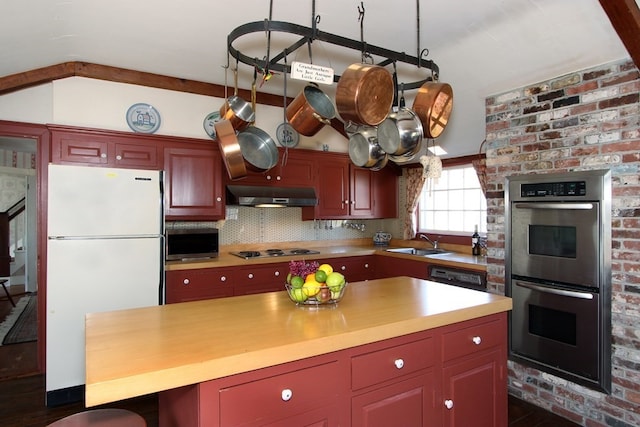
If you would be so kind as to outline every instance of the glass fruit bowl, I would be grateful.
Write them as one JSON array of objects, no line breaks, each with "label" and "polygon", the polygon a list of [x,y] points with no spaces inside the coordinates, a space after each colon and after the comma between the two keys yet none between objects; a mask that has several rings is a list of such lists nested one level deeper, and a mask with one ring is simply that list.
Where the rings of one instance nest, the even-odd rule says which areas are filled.
[{"label": "glass fruit bowl", "polygon": [[315,306],[335,304],[342,300],[347,284],[345,281],[343,284],[331,287],[324,284],[321,286],[312,286],[294,287],[289,284],[285,284],[285,287],[290,300],[299,306]]}]

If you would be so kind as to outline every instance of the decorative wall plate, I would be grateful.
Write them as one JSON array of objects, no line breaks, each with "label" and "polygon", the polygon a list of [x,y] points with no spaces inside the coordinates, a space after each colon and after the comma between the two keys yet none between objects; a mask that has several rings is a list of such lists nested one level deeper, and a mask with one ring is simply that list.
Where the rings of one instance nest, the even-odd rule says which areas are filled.
[{"label": "decorative wall plate", "polygon": [[129,126],[133,131],[143,133],[154,133],[160,126],[161,120],[159,112],[151,105],[143,103],[138,103],[131,106],[126,113],[126,119]]},{"label": "decorative wall plate", "polygon": [[216,139],[216,133],[214,125],[221,119],[219,111],[216,111],[211,113],[206,116],[203,122],[203,126],[205,131],[212,139]]},{"label": "decorative wall plate", "polygon": [[299,134],[288,122],[282,122],[277,128],[276,133],[276,137],[281,146],[286,147],[292,148],[297,146],[299,142]]}]

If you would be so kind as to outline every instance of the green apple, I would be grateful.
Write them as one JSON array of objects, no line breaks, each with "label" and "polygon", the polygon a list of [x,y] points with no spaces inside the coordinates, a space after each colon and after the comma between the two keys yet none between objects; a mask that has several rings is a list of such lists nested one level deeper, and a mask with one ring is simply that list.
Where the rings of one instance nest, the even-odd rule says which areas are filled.
[{"label": "green apple", "polygon": [[340,291],[346,282],[344,275],[338,272],[333,272],[327,276],[326,283],[330,288],[332,292]]}]

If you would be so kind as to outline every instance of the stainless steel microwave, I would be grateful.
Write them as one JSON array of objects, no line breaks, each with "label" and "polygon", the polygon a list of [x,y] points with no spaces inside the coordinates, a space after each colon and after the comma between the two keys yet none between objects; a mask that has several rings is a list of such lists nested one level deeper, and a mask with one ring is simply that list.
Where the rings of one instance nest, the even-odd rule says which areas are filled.
[{"label": "stainless steel microwave", "polygon": [[219,248],[219,240],[218,229],[214,228],[199,228],[197,229],[168,229],[166,232],[166,258],[168,261],[177,260],[186,260],[214,258],[218,256]]}]

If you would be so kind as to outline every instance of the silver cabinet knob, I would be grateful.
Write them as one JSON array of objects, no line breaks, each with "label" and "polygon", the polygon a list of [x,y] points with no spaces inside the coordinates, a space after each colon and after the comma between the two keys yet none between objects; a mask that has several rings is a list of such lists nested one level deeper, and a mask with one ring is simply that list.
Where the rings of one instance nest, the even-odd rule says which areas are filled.
[{"label": "silver cabinet knob", "polygon": [[187,278],[186,277],[183,281],[184,286],[185,285],[188,285],[190,282],[191,281]]},{"label": "silver cabinet knob", "polygon": [[278,277],[280,274],[280,272],[279,271],[275,271],[274,274],[274,276]]},{"label": "silver cabinet knob", "polygon": [[283,401],[289,401],[292,397],[292,390],[290,389],[283,389],[281,393],[281,397]]},{"label": "silver cabinet knob", "polygon": [[473,343],[477,345],[480,345],[482,341],[481,337],[479,336],[474,336],[472,339]]},{"label": "silver cabinet knob", "polygon": [[251,273],[249,273],[248,276],[249,279],[251,279],[255,276]]},{"label": "silver cabinet knob", "polygon": [[226,276],[221,276],[220,279],[221,282],[225,282],[227,280]]},{"label": "silver cabinet knob", "polygon": [[105,153],[101,153],[100,157],[102,158],[106,158],[107,156],[107,154]]},{"label": "silver cabinet knob", "polygon": [[218,196],[216,199],[216,201],[221,202],[222,200],[222,198]]},{"label": "silver cabinet knob", "polygon": [[346,265],[345,267],[344,265],[339,268],[343,271],[347,270],[346,269]]},{"label": "silver cabinet knob", "polygon": [[364,266],[365,268],[369,268],[369,264],[367,262]]},{"label": "silver cabinet knob", "polygon": [[402,359],[397,359],[394,361],[394,365],[395,365],[397,369],[402,369],[404,365],[404,360]]},{"label": "silver cabinet knob", "polygon": [[451,400],[445,400],[444,405],[449,410],[453,408],[454,404],[455,403]]},{"label": "silver cabinet knob", "polygon": [[122,160],[122,156],[121,155],[117,155],[116,158],[116,160]]}]

